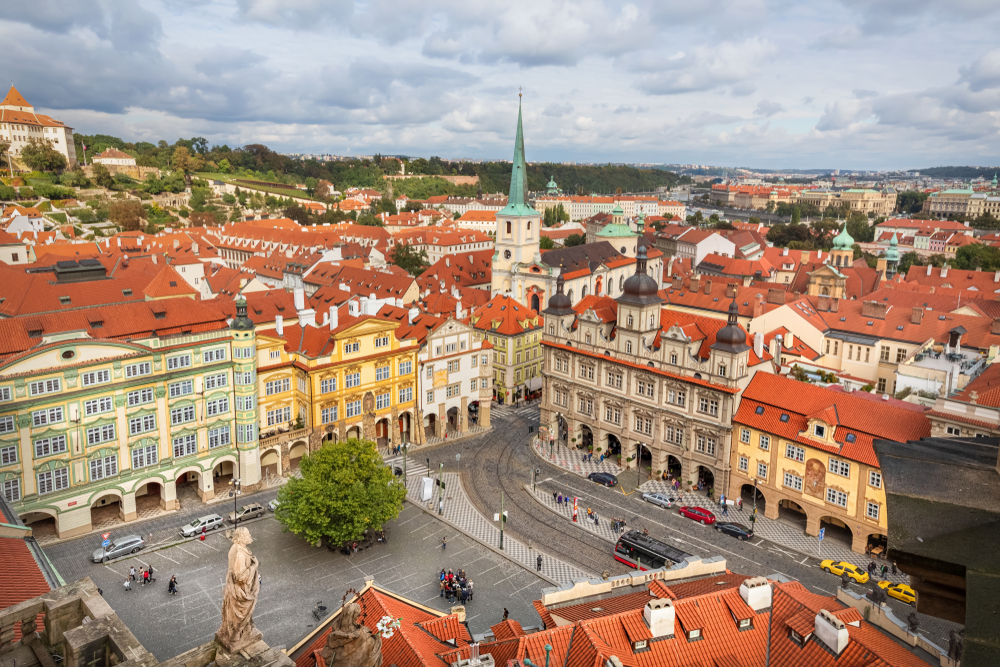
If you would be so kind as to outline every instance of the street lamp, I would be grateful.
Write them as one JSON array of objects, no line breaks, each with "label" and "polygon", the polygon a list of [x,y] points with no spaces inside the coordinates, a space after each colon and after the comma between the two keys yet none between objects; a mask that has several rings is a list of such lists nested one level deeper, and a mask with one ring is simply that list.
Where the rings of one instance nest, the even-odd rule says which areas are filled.
[{"label": "street lamp", "polygon": [[237,460],[236,467],[233,472],[233,476],[228,483],[233,487],[231,493],[234,499],[234,511],[233,515],[234,519],[234,528],[238,526],[239,520],[237,513],[237,498],[241,493],[241,479],[238,477],[239,473],[239,450],[237,446]]},{"label": "street lamp", "polygon": [[439,463],[439,476],[438,480],[439,484],[439,503],[438,514],[443,516],[443,492],[444,488],[443,473],[443,463]]}]

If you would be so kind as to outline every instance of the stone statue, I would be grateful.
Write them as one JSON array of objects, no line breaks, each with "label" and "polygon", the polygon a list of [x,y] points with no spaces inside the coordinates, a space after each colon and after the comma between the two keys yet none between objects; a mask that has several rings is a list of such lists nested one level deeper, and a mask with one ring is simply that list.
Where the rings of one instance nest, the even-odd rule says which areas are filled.
[{"label": "stone statue", "polygon": [[872,589],[868,597],[871,601],[880,607],[884,606],[887,603],[888,599],[887,595],[884,589],[876,585]]},{"label": "stone statue", "polygon": [[964,628],[961,630],[957,630],[953,629],[949,631],[948,639],[949,639],[948,657],[956,662],[961,660],[963,652],[964,636]]},{"label": "stone statue", "polygon": [[910,614],[906,617],[906,621],[908,626],[908,630],[910,634],[917,634],[919,626],[919,620],[915,612],[910,612]]},{"label": "stone statue", "polygon": [[321,654],[326,667],[382,667],[382,635],[372,633],[370,629],[360,624],[357,620],[361,612],[360,606],[353,602],[345,605],[341,612],[333,622],[326,644]]},{"label": "stone statue", "polygon": [[222,615],[222,623],[215,637],[229,653],[234,653],[262,639],[262,634],[253,624],[253,613],[259,593],[260,583],[258,571],[259,563],[247,547],[252,541],[249,531],[246,527],[235,528],[232,539],[233,543],[228,555],[228,570],[223,594]]},{"label": "stone statue", "polygon": [[842,585],[843,590],[850,590],[850,583],[851,579],[845,570],[841,575]]}]

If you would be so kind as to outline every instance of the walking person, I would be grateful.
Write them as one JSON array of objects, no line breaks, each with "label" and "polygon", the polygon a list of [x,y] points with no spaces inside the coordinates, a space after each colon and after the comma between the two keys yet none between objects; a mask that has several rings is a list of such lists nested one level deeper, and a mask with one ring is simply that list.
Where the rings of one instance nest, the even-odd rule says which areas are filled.
[{"label": "walking person", "polygon": [[142,574],[143,576],[142,586],[145,587],[147,583],[150,583],[150,575],[149,570],[143,570]]},{"label": "walking person", "polygon": [[439,597],[444,597],[446,584],[445,579],[442,577],[439,583],[439,587],[440,591],[439,593]]},{"label": "walking person", "polygon": [[887,578],[888,566],[884,564],[881,567],[881,579],[884,580]]},{"label": "walking person", "polygon": [[474,591],[473,581],[469,581],[467,588],[469,601],[473,600]]},{"label": "walking person", "polygon": [[168,586],[168,594],[176,595],[178,591],[176,577],[175,575],[171,577]]},{"label": "walking person", "polygon": [[131,583],[132,579],[129,575],[126,579],[124,583],[124,587],[125,591],[131,591]]},{"label": "walking person", "polygon": [[894,576],[898,573],[897,568],[895,561],[892,561],[891,566],[891,572]]},{"label": "walking person", "polygon": [[460,601],[462,605],[466,604],[468,600],[468,594],[466,589],[462,587],[461,592]]},{"label": "walking person", "polygon": [[135,568],[133,565],[130,569],[129,574],[129,579],[132,581],[136,581],[136,575]]},{"label": "walking person", "polygon": [[503,611],[503,616],[502,620],[504,621],[508,620],[509,614],[509,613],[508,609],[504,608]]},{"label": "walking person", "polygon": [[542,570],[543,557],[539,554],[536,558],[536,568],[537,572]]},{"label": "walking person", "polygon": [[149,583],[155,583],[156,580],[154,574],[154,570],[153,568],[150,564],[147,568],[147,570],[149,577]]},{"label": "walking person", "polygon": [[447,542],[446,536],[444,537],[442,537],[442,550],[446,550]]}]

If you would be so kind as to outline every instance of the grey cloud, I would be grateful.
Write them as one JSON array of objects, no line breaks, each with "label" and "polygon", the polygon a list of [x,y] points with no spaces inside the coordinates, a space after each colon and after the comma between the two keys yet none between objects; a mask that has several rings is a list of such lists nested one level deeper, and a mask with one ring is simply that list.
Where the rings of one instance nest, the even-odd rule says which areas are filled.
[{"label": "grey cloud", "polygon": [[218,76],[223,74],[241,70],[251,67],[266,61],[265,57],[250,50],[231,50],[219,48],[214,48],[202,56],[194,65],[196,71],[207,76]]},{"label": "grey cloud", "polygon": [[742,82],[733,86],[731,90],[731,95],[738,97],[743,97],[751,95],[757,90],[757,87],[753,84],[749,82]]},{"label": "grey cloud", "polygon": [[236,20],[247,23],[254,23],[277,28],[287,28],[303,31],[313,31],[325,27],[335,21],[340,21],[353,15],[353,0],[237,0],[236,9]]},{"label": "grey cloud", "polygon": [[845,130],[854,123],[871,115],[871,106],[855,100],[840,100],[826,105],[824,113],[817,122],[816,129],[822,132]]},{"label": "grey cloud", "polygon": [[[721,42],[696,48],[680,57],[666,59],[660,63],[660,71],[640,77],[639,88],[653,95],[669,95],[711,90],[724,86],[732,86],[733,95],[750,95],[755,89],[751,79],[760,73],[762,64],[772,58],[777,52],[777,47],[767,39],[755,37],[739,43],[731,42]],[[643,62],[642,66],[647,67],[649,63]]]},{"label": "grey cloud", "polygon": [[573,106],[568,103],[561,105],[557,103],[553,103],[546,106],[543,111],[543,115],[551,117],[561,117],[573,112]]},{"label": "grey cloud", "polygon": [[854,97],[858,99],[867,99],[876,97],[880,94],[876,91],[861,89],[855,89],[853,92]]},{"label": "grey cloud", "polygon": [[858,12],[862,20],[858,28],[868,35],[898,34],[911,31],[917,27],[928,22],[956,22],[972,19],[980,21],[1000,12],[1000,5],[993,0],[954,0],[944,3],[934,0],[841,0],[845,6]]},{"label": "grey cloud", "polygon": [[813,97],[809,96],[805,96],[807,97],[804,97],[800,100],[803,105],[810,105],[815,101]]},{"label": "grey cloud", "polygon": [[766,100],[760,100],[753,114],[759,116],[769,117],[786,110],[780,103],[767,101]]},{"label": "grey cloud", "polygon": [[987,53],[968,66],[959,67],[960,79],[969,84],[969,88],[976,93],[985,89],[1000,87],[1000,49],[996,49]]}]

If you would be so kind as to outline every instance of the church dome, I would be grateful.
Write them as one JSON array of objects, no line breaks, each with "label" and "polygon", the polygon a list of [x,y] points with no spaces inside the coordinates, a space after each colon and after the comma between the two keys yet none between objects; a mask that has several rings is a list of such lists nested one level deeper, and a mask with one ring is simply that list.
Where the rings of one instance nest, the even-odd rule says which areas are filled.
[{"label": "church dome", "polygon": [[549,299],[548,306],[543,312],[544,314],[558,316],[573,314],[574,313],[571,300],[564,292],[564,279],[561,274],[557,279],[557,292]]},{"label": "church dome", "polygon": [[889,247],[886,253],[886,260],[892,262],[900,262],[900,257],[897,238],[895,232],[890,241]]},{"label": "church dome", "polygon": [[843,230],[833,239],[833,250],[851,250],[855,242],[852,236],[847,232],[846,221]]},{"label": "church dome", "polygon": [[556,183],[552,177],[550,177],[550,181],[548,182],[547,187],[549,189],[557,189],[558,187]]},{"label": "church dome", "polygon": [[729,308],[727,325],[721,328],[716,335],[716,341],[710,349],[733,353],[738,353],[748,349],[746,332],[738,325],[738,307],[734,298]]},{"label": "church dome", "polygon": [[636,272],[624,282],[621,296],[616,300],[620,303],[627,303],[639,305],[661,303],[662,299],[658,295],[659,287],[657,281],[646,273],[647,254],[645,246],[640,244],[637,255]]},{"label": "church dome", "polygon": [[597,238],[630,238],[636,235],[628,225],[624,223],[609,223],[602,228],[596,235]]}]

